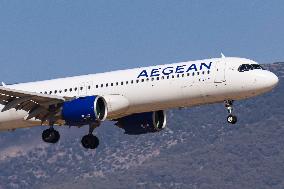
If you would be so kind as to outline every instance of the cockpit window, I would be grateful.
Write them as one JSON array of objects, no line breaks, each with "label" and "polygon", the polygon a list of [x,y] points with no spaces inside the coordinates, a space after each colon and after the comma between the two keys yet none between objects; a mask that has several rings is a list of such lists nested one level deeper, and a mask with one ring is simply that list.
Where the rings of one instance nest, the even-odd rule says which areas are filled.
[{"label": "cockpit window", "polygon": [[252,66],[248,64],[243,64],[239,67],[238,71],[241,72],[248,71],[252,69]]},{"label": "cockpit window", "polygon": [[264,69],[261,65],[257,64],[252,64],[253,69],[262,69],[263,70]]},{"label": "cockpit window", "polygon": [[250,64],[252,65],[248,64],[242,64],[238,69],[239,72],[241,72],[257,69],[263,69],[263,67],[258,64]]}]

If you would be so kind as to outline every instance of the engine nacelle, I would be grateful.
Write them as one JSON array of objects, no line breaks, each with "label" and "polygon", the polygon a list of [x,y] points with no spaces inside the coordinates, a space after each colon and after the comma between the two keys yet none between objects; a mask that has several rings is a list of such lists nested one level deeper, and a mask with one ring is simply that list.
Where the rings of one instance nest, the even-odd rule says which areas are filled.
[{"label": "engine nacelle", "polygon": [[62,110],[61,115],[62,113],[62,118],[65,122],[66,125],[75,126],[79,126],[88,124],[97,121],[103,121],[106,119],[107,115],[107,107],[106,102],[103,97],[97,96],[88,96],[86,97],[82,97],[69,101],[63,103]]},{"label": "engine nacelle", "polygon": [[114,119],[118,117],[121,117],[122,114],[123,116],[125,112],[126,112],[129,107],[129,102],[127,98],[122,95],[117,95],[111,94],[113,95],[107,95],[103,96],[107,104],[108,114],[108,118],[110,119]]},{"label": "engine nacelle", "polygon": [[136,135],[148,133],[158,132],[162,130],[166,127],[166,115],[165,111],[161,110],[159,111],[142,113],[134,114],[124,117],[117,119],[117,121],[116,125],[121,128],[125,130],[125,134],[134,135]]}]

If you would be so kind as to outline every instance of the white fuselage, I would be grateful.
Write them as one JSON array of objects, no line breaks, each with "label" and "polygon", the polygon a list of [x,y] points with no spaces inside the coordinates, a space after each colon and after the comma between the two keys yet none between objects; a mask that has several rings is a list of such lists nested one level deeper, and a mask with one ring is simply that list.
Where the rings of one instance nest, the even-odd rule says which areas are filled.
[{"label": "white fuselage", "polygon": [[[268,71],[259,69],[242,72],[238,71],[239,66],[243,64],[258,64],[251,60],[240,58],[217,58],[210,59],[177,63],[173,64],[163,65],[110,72],[88,75],[57,79],[11,85],[6,85],[7,88],[53,95],[71,97],[98,95],[108,98],[109,94],[110,95],[119,97],[116,100],[121,102],[122,106],[126,104],[125,108],[118,112],[114,111],[109,112],[108,119],[112,119],[134,113],[147,112],[158,110],[164,110],[172,108],[194,106],[204,104],[222,102],[225,100],[236,100],[243,99],[258,95],[272,90],[279,80],[274,74]],[[16,128],[21,127],[38,124],[37,122],[31,121],[26,121],[25,117],[28,113],[24,111],[18,111],[12,109],[8,111],[0,113],[0,130],[10,128],[10,124],[14,124]],[[112,101],[115,99],[108,99]]]}]

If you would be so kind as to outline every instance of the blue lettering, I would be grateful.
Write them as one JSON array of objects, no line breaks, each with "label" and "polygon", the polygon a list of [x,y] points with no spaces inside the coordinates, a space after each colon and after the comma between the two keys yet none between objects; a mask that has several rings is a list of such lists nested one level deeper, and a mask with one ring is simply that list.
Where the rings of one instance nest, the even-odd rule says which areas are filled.
[{"label": "blue lettering", "polygon": [[[162,73],[165,75],[169,75],[173,73],[173,67],[167,67],[163,69]],[[167,70],[168,70],[168,71],[167,72]]]},{"label": "blue lettering", "polygon": [[[166,67],[162,69],[163,68],[156,68],[151,70],[151,72],[150,77],[159,76],[161,75],[159,74],[165,75],[169,75],[175,72],[176,73],[184,73],[185,71],[185,66],[187,65],[180,65],[182,66],[171,67],[173,66]],[[210,70],[212,65],[212,62],[208,63],[201,63],[199,69],[200,67],[200,70],[206,69]],[[191,64],[186,71],[186,72],[193,71],[198,71],[197,66],[196,64]],[[137,78],[144,77],[149,77],[149,76],[146,70],[142,70],[140,74],[139,74]],[[160,74],[160,70],[162,70],[161,72]]]},{"label": "blue lettering", "polygon": [[186,72],[188,72],[192,70],[197,71],[197,68],[195,64],[192,64],[187,70]]},{"label": "blue lettering", "polygon": [[148,77],[147,71],[145,70],[143,70],[139,75],[137,78],[144,76],[142,77]]},{"label": "blue lettering", "polygon": [[201,63],[200,68],[201,71],[203,67],[203,66],[207,68],[208,69],[212,68],[211,67],[212,62],[210,62],[208,66],[206,63]]},{"label": "blue lettering", "polygon": [[151,77],[155,76],[159,76],[160,74],[159,73],[159,69],[152,69],[151,73]]},{"label": "blue lettering", "polygon": [[187,65],[183,65],[181,66],[177,66],[176,68],[176,72],[174,73],[184,73],[184,66],[185,66]]}]

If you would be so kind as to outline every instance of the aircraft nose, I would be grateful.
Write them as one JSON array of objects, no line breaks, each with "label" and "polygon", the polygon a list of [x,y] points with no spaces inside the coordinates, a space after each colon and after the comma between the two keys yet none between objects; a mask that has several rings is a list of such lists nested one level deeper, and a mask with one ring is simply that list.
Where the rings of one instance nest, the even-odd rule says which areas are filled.
[{"label": "aircraft nose", "polygon": [[279,79],[274,73],[270,72],[270,75],[268,81],[269,82],[271,87],[273,88],[278,84],[279,80]]},{"label": "aircraft nose", "polygon": [[259,75],[258,76],[258,84],[259,88],[260,88],[266,91],[267,89],[267,91],[271,90],[278,84],[279,80],[277,76],[273,73],[269,71],[261,71],[263,72]]}]

